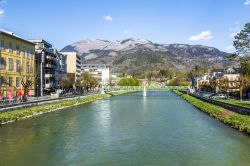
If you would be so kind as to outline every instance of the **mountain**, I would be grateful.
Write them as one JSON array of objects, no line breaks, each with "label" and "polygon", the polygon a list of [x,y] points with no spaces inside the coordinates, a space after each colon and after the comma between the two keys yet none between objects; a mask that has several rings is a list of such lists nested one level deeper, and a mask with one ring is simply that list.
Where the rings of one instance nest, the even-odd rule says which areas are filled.
[{"label": "mountain", "polygon": [[147,71],[156,71],[163,68],[170,68],[178,70],[186,70],[191,68],[197,65],[201,65],[209,67],[221,67],[233,64],[227,58],[228,54],[215,48],[206,46],[198,45],[176,44],[160,44],[154,43],[146,39],[130,38],[123,40],[111,41],[96,39],[89,39],[76,42],[63,48],[61,51],[67,52],[70,51],[75,51],[82,55],[83,63],[99,63],[110,64],[113,72],[118,72],[123,73],[125,72],[129,74],[134,73],[139,73]]},{"label": "mountain", "polygon": [[124,40],[111,42],[111,41],[96,39],[89,39],[80,41],[67,46],[61,50],[65,52],[70,51],[75,51],[82,55],[84,59],[92,59],[96,58],[100,56],[115,56],[119,54],[121,52],[126,52],[135,49],[141,49],[146,48],[154,50],[155,49],[162,49],[164,52],[165,48],[161,45],[159,45],[155,44],[148,40],[144,39],[139,39],[129,38],[131,39],[126,39]]}]

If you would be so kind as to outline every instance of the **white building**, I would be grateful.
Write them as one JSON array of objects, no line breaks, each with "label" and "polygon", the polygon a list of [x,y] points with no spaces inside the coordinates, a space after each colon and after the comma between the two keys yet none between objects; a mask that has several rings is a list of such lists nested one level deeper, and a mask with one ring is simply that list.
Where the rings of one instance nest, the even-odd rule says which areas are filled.
[{"label": "white building", "polygon": [[211,78],[212,77],[208,74],[204,74],[204,75],[196,77],[195,78],[193,83],[193,87],[197,90],[199,90],[201,85],[209,83],[209,82]]},{"label": "white building", "polygon": [[92,74],[96,77],[100,78],[102,85],[103,85],[105,86],[109,84],[110,76],[110,67],[109,65],[101,64],[82,64],[81,70],[82,68],[82,73],[87,72],[88,72]]}]

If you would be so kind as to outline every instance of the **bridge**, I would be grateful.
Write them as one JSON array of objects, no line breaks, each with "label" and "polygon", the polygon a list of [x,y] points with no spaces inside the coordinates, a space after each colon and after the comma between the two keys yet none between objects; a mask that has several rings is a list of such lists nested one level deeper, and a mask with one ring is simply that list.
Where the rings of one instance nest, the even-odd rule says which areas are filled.
[{"label": "bridge", "polygon": [[[188,86],[146,86],[146,90],[151,91],[161,91],[178,90],[187,90],[188,88]],[[115,91],[124,90],[128,90],[143,91],[144,90],[144,86],[106,86],[105,88],[104,86],[104,91]]]}]

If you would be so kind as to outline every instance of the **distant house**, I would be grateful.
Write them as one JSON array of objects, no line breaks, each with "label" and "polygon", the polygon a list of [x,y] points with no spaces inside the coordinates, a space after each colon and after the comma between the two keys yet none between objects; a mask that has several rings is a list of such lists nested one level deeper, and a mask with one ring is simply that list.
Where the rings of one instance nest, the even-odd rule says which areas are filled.
[{"label": "distant house", "polygon": [[225,70],[223,76],[225,78],[228,80],[229,87],[228,91],[231,92],[235,92],[239,91],[239,89],[238,85],[237,85],[242,74],[242,72],[241,68],[229,68]]},{"label": "distant house", "polygon": [[242,73],[241,68],[228,68],[227,70],[226,68],[223,74],[223,76],[229,80],[230,81],[234,81],[238,80]]},{"label": "distant house", "polygon": [[205,84],[209,84],[209,82],[212,77],[208,74],[204,74],[203,76],[199,76],[194,78],[194,82],[193,86],[197,92],[197,90],[200,90],[201,86]]},{"label": "distant house", "polygon": [[[241,68],[228,68],[224,69],[216,69],[212,71],[212,77],[215,81],[216,79],[217,84],[226,84],[224,83],[227,82],[228,87],[227,91],[230,92],[235,92],[239,91],[238,84],[239,79],[241,76]],[[216,90],[214,91],[218,92],[219,90],[219,85],[217,85]]]},{"label": "distant house", "polygon": [[218,91],[219,93],[220,87],[224,86],[224,89],[227,85],[227,92],[238,92],[239,90],[239,80],[242,74],[242,72],[241,68],[227,68],[225,69],[215,69],[211,71],[211,74],[205,74],[201,76],[195,78],[193,82],[193,88],[197,91],[201,90],[202,86],[206,85],[211,84],[211,80],[215,81],[217,85],[216,86],[215,90],[216,94]]},{"label": "distant house", "polygon": [[224,70],[222,69],[215,69],[213,70],[212,71],[212,75],[211,73],[212,78],[217,78],[223,76]]}]

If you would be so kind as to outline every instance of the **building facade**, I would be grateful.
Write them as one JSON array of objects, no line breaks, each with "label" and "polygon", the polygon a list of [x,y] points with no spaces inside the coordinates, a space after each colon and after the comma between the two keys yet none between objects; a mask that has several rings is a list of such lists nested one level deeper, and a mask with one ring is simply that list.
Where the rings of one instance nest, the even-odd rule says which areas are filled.
[{"label": "building facade", "polygon": [[35,53],[36,61],[37,81],[37,88],[36,86],[37,91],[36,92],[38,96],[49,95],[50,93],[55,91],[56,83],[55,77],[56,61],[56,55],[53,49],[52,50],[52,45],[46,41],[42,39],[37,39],[33,40],[28,40],[31,42],[35,44]]},{"label": "building facade", "polygon": [[223,76],[225,80],[226,79],[228,83],[228,92],[235,92],[240,91],[239,86],[238,87],[240,80],[240,79],[242,75],[242,73],[241,68],[229,68],[225,69]]},{"label": "building facade", "polygon": [[67,74],[69,74],[73,75],[73,76],[75,80],[75,82],[77,78],[81,76],[81,56],[75,52],[59,52],[62,54],[66,56],[67,58],[66,57],[67,70]]},{"label": "building facade", "polygon": [[209,84],[210,79],[211,81],[211,76],[208,74],[203,74],[205,75],[195,77],[192,83],[193,85],[192,84],[193,88],[197,91],[201,89],[200,88],[202,85]]},{"label": "building facade", "polygon": [[[0,83],[1,97],[8,97],[10,92],[11,92],[13,96],[17,96],[18,91],[22,91],[22,94],[35,95],[35,82],[36,77],[35,72],[35,57],[34,55],[35,45],[31,42],[25,39],[14,34],[14,33],[3,30],[0,29]],[[25,90],[23,85],[27,83],[28,81],[32,81],[32,85]]]},{"label": "building facade", "polygon": [[63,53],[58,52],[55,48],[54,50],[55,55],[56,53],[56,62],[55,75],[55,79],[57,86],[57,90],[59,87],[59,82],[60,78],[68,76],[67,75],[67,56],[62,54]]},{"label": "building facade", "polygon": [[82,68],[82,73],[87,72],[88,72],[101,80],[101,82],[100,82],[103,86],[107,86],[109,84],[110,80],[110,65],[100,64],[82,64],[81,70]]},{"label": "building facade", "polygon": [[222,89],[226,89],[227,93],[235,92],[239,92],[240,91],[239,87],[242,74],[241,68],[228,68],[224,69],[214,69],[211,74],[205,74],[201,76],[197,77],[194,78],[193,83],[193,88],[197,91],[201,90],[202,87],[204,87],[204,85],[211,85],[215,86],[214,90],[216,94],[217,93]]}]

